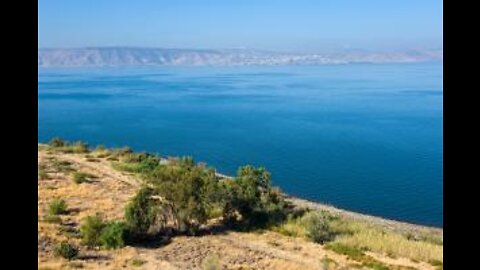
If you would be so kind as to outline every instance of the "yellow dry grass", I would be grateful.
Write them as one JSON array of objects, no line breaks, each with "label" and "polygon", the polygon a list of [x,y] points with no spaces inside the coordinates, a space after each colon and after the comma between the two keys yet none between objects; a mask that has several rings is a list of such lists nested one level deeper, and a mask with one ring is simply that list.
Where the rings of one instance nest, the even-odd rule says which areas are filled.
[{"label": "yellow dry grass", "polygon": [[334,241],[343,244],[359,248],[364,248],[371,251],[386,254],[390,256],[403,257],[419,261],[427,262],[434,260],[443,261],[443,245],[439,245],[423,241],[410,240],[401,234],[385,230],[359,222],[355,222],[345,222],[341,225],[342,229],[346,229],[354,233],[351,234],[346,234],[339,237]]}]

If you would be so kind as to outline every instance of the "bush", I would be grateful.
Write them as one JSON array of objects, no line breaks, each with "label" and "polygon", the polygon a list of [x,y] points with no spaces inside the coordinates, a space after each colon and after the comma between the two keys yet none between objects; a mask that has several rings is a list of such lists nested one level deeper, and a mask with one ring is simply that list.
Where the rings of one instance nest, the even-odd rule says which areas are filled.
[{"label": "bush", "polygon": [[57,147],[62,147],[66,145],[65,141],[64,141],[58,137],[56,137],[52,139],[49,143],[50,146],[52,147],[59,148]]},{"label": "bush", "polygon": [[73,180],[76,184],[80,184],[86,182],[90,182],[91,178],[94,178],[94,176],[90,174],[82,172],[74,172],[73,175]]},{"label": "bush", "polygon": [[307,238],[308,238],[314,242],[322,244],[327,241],[329,241],[333,239],[334,234],[330,226],[330,221],[332,220],[332,216],[325,212],[321,211],[317,211],[313,212],[309,212],[304,215],[301,219],[301,223],[302,223],[306,230],[306,234]]},{"label": "bush", "polygon": [[[271,188],[271,174],[262,167],[256,168],[252,166],[239,167],[237,178],[223,181],[222,186],[224,190],[225,210],[224,215],[227,225],[236,227],[239,229],[246,230],[271,227],[285,220],[289,211],[287,203],[284,200],[280,190],[276,188]],[[241,218],[239,223],[236,217],[237,212]]]},{"label": "bush", "polygon": [[78,254],[78,249],[74,246],[70,244],[67,242],[63,242],[54,247],[54,255],[57,256],[62,257],[69,260],[74,259]]},{"label": "bush", "polygon": [[124,223],[120,222],[111,222],[105,226],[101,233],[100,238],[99,240],[102,246],[109,249],[114,249],[121,248],[125,246],[125,240],[126,228]]},{"label": "bush", "polygon": [[80,233],[82,238],[82,242],[87,245],[92,246],[100,246],[101,244],[100,238],[102,234],[103,229],[107,226],[99,215],[95,215],[97,216],[88,216],[83,223],[80,228]]},{"label": "bush", "polygon": [[144,174],[148,174],[155,170],[156,167],[160,165],[160,158],[156,155],[151,154],[147,153],[126,153],[119,156],[119,161],[112,164],[115,169],[122,171]]},{"label": "bush", "polygon": [[115,249],[120,248],[125,246],[125,240],[127,231],[124,222],[115,222],[115,221],[107,223],[98,215],[87,217],[84,222],[80,228],[80,234],[83,243],[89,246],[100,246],[104,247],[108,249]]},{"label": "bush", "polygon": [[49,215],[56,215],[67,214],[68,212],[68,207],[66,203],[63,199],[56,199],[51,202],[49,206]]},{"label": "bush", "polygon": [[80,141],[77,141],[70,146],[74,154],[75,153],[88,153],[89,151],[88,146],[89,145],[85,143]]},{"label": "bush", "polygon": [[164,224],[161,217],[162,213],[159,201],[152,198],[152,196],[156,195],[155,191],[151,188],[147,187],[142,187],[137,193],[130,203],[126,206],[125,213],[126,224],[133,237],[143,237],[152,232],[152,230],[157,224],[157,230],[152,233],[157,233],[161,229],[163,229]]}]

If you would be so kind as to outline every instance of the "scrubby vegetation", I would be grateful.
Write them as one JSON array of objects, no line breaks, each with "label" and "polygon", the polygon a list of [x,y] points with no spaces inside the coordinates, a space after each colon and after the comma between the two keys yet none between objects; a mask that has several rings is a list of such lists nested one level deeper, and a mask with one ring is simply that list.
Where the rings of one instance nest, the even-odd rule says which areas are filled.
[{"label": "scrubby vegetation", "polygon": [[359,262],[364,266],[374,269],[379,270],[388,270],[389,268],[388,266],[370,256],[365,254],[362,250],[354,247],[337,243],[334,243],[327,245],[327,248],[337,253],[344,255],[353,260]]},{"label": "scrubby vegetation", "polygon": [[96,215],[94,216],[88,216],[84,221],[80,228],[80,232],[82,239],[83,244],[90,246],[99,246],[100,244],[100,235],[101,237],[102,232],[106,225],[102,218],[101,219],[100,215]]},{"label": "scrubby vegetation", "polygon": [[93,175],[88,173],[80,172],[74,172],[72,176],[73,177],[73,181],[77,184],[79,184],[87,182],[87,183],[91,181],[93,178],[97,178]]},{"label": "scrubby vegetation", "polygon": [[322,244],[333,239],[334,233],[331,228],[330,222],[333,218],[331,215],[325,212],[309,212],[302,217],[303,224],[305,224],[306,234],[307,238],[308,238],[314,242]]},{"label": "scrubby vegetation", "polygon": [[322,244],[326,242],[334,239],[335,235],[339,233],[336,229],[332,227],[333,222],[338,219],[338,218],[325,211],[307,211],[304,213],[302,213],[295,218],[291,216],[288,218],[286,222],[280,224],[280,226],[274,228],[274,230],[288,236],[301,237],[308,239],[314,242]]},{"label": "scrubby vegetation", "polygon": [[54,251],[54,255],[60,257],[62,257],[69,260],[74,259],[78,254],[78,249],[74,246],[70,244],[67,242],[63,242],[55,246]]},{"label": "scrubby vegetation", "polygon": [[137,267],[141,266],[147,262],[141,259],[135,258],[131,260],[130,263],[132,266]]},{"label": "scrubby vegetation", "polygon": [[[125,207],[124,220],[105,220],[99,215],[87,217],[82,223],[79,235],[86,246],[114,249],[144,241],[177,235],[198,235],[204,230],[209,231],[211,224],[223,224],[227,229],[246,231],[270,229],[288,236],[303,238],[324,245],[330,250],[348,257],[362,266],[377,269],[388,269],[388,266],[368,255],[364,252],[370,251],[385,255],[391,258],[404,257],[416,261],[428,262],[439,268],[443,267],[443,241],[436,236],[427,232],[413,234],[397,232],[363,222],[351,220],[323,211],[314,211],[298,208],[288,203],[281,191],[272,185],[271,175],[264,167],[244,166],[239,168],[236,176],[230,179],[219,177],[213,169],[204,164],[196,163],[191,157],[171,158],[166,159],[154,154],[133,152],[130,148],[107,149],[99,146],[93,151],[88,150],[88,145],[80,142],[72,144],[57,138],[50,142],[48,148],[65,153],[89,153],[89,158],[105,158],[110,161],[114,169],[135,174],[141,181],[141,187]],[[49,210],[44,220],[58,223],[62,222],[59,215],[69,212],[64,200],[55,200],[49,206]],[[54,160],[51,166],[58,171],[69,172],[73,171],[71,162]],[[73,172],[72,177],[75,183],[87,182],[96,176],[81,172]],[[203,269],[219,269],[218,257],[206,258],[202,265]],[[324,263],[328,267],[332,262],[326,257]],[[40,168],[46,173],[46,166]],[[278,245],[272,240],[272,246]]]},{"label": "scrubby vegetation", "polygon": [[109,249],[113,249],[120,248],[125,246],[126,232],[126,228],[124,223],[115,221],[110,222],[106,222],[98,215],[87,217],[84,222],[80,228],[80,234],[82,238],[83,243],[89,246],[100,246]]},{"label": "scrubby vegetation", "polygon": [[193,235],[197,233],[201,225],[205,225],[210,218],[220,217],[225,224],[237,229],[247,229],[264,228],[274,224],[284,219],[288,210],[288,206],[282,198],[279,190],[271,187],[270,173],[263,168],[255,168],[251,166],[240,167],[236,179],[218,181],[213,169],[198,165],[190,158],[181,158],[174,160],[168,165],[161,165],[155,157],[145,156],[134,156],[133,163],[131,155],[126,162],[136,168],[142,168],[135,171],[141,173],[146,182],[146,186],[140,190],[127,207],[125,216],[127,223],[133,234],[143,235],[159,233],[168,228],[172,229],[179,233]]},{"label": "scrubby vegetation", "polygon": [[49,143],[50,148],[55,151],[59,151],[65,153],[88,153],[89,151],[88,144],[85,143],[81,141],[77,141],[72,143],[67,141],[65,141],[57,137],[52,139]]},{"label": "scrubby vegetation", "polygon": [[100,237],[100,245],[108,249],[116,249],[125,246],[126,232],[125,224],[122,222],[113,221],[106,224],[106,225],[102,231]]},{"label": "scrubby vegetation", "polygon": [[53,215],[51,216],[58,215],[67,214],[68,212],[68,207],[66,202],[62,199],[56,199],[51,202],[49,206],[49,212],[48,210],[49,215]]},{"label": "scrubby vegetation", "polygon": [[[360,221],[347,220],[342,218],[333,216],[326,212],[320,212],[310,211],[303,215],[296,218],[290,218],[285,222],[274,228],[274,230],[285,235],[289,236],[305,238],[320,243],[332,242],[334,244],[353,250],[367,250],[384,254],[390,257],[405,257],[414,260],[427,262],[431,260],[443,261],[443,246],[438,244],[434,244],[429,241],[405,237],[403,234],[392,231]],[[416,238],[421,239],[427,237],[420,235]]]},{"label": "scrubby vegetation", "polygon": [[59,161],[55,159],[54,159],[52,163],[52,168],[57,172],[70,172],[75,170],[71,167],[72,163],[68,161]]},{"label": "scrubby vegetation", "polygon": [[430,260],[436,260],[443,261],[443,246],[425,241],[408,239],[401,234],[383,229],[378,227],[361,222],[347,221],[342,221],[340,220],[333,225],[339,231],[344,232],[336,238],[335,242],[345,245],[362,249],[367,249],[371,251],[397,256],[428,262]]}]

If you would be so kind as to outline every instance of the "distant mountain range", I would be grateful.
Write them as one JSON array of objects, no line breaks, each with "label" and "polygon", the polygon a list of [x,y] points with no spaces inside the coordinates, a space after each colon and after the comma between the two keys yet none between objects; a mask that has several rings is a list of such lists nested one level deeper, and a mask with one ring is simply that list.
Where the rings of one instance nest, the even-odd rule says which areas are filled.
[{"label": "distant mountain range", "polygon": [[437,61],[443,61],[443,50],[416,50],[400,52],[372,52],[356,50],[333,53],[315,54],[285,53],[265,51],[241,49],[210,50],[196,49],[175,49],[153,48],[119,47],[91,47],[91,48],[45,49],[38,49],[38,67],[86,67],[109,66],[156,66],[171,65],[175,66],[186,65],[204,66],[209,65],[215,66],[219,65],[226,66],[267,65],[308,65],[331,64],[360,63],[399,63]]}]

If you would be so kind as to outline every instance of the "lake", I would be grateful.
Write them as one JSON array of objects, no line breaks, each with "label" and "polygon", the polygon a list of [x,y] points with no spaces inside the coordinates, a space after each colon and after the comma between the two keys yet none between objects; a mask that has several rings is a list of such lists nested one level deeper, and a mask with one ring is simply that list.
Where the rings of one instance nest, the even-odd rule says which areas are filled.
[{"label": "lake", "polygon": [[109,147],[129,146],[138,151],[156,152],[165,155],[190,155],[217,168],[219,172],[234,175],[239,166],[249,164],[266,167],[272,173],[273,183],[289,194],[311,200],[331,204],[337,207],[368,214],[425,225],[443,227],[443,65],[438,63],[411,64],[363,64],[267,67],[166,67],[38,69],[38,142],[46,142],[56,135],[67,140],[83,140],[94,146],[100,143]]}]

